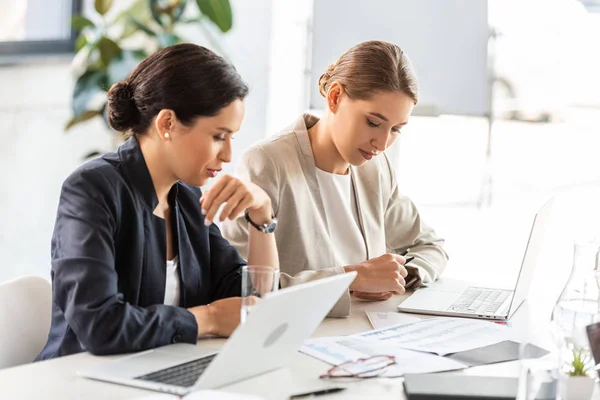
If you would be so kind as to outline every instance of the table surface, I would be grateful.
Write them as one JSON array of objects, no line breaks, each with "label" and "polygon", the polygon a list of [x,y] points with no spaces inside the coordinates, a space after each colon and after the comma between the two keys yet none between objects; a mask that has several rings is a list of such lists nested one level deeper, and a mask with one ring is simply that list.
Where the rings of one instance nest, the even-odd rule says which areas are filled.
[{"label": "table surface", "polygon": [[[128,399],[154,395],[150,391],[91,380],[77,376],[76,371],[94,364],[106,362],[119,356],[99,357],[84,353],[7,369],[0,371],[0,399],[29,399],[38,398],[63,400],[73,398],[90,400],[97,399]],[[287,367],[225,387],[224,391],[257,395],[267,399],[288,399],[291,394],[306,392],[330,386],[340,386],[340,382],[330,382],[318,379],[319,374],[325,372],[330,365],[298,352],[292,363]],[[384,302],[366,302],[354,298],[351,317],[340,319],[325,319],[317,329],[313,337],[346,335],[373,329],[364,311],[396,311],[396,307],[406,296],[395,296]],[[378,378],[341,383],[347,390],[326,397],[333,399],[341,398],[352,399],[357,398],[400,399],[404,398],[401,378],[392,379]],[[542,346],[548,343],[547,318],[534,303],[524,302],[511,321],[517,337]],[[457,373],[502,376],[518,376],[518,365],[515,361],[506,363],[471,368]],[[197,345],[213,347],[223,345],[225,339],[203,339]]]}]

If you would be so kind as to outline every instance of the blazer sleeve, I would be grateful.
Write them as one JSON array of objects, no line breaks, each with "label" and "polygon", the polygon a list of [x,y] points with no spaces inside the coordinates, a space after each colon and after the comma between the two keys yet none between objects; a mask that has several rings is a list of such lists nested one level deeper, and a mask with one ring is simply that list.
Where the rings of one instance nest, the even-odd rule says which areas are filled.
[{"label": "blazer sleeve", "polygon": [[115,268],[115,235],[118,223],[118,207],[115,203],[116,194],[111,193],[114,183],[102,176],[86,176],[81,172],[68,177],[63,185],[58,208],[52,247],[52,273],[54,302],[64,314],[66,320],[86,350],[94,354],[111,354],[138,351],[178,342],[196,343],[198,327],[194,316],[184,308],[157,304],[147,307],[134,306],[125,301],[118,288],[118,277]]},{"label": "blazer sleeve", "polygon": [[[410,251],[405,257],[414,257],[414,260],[406,265],[409,274],[406,279],[407,287],[415,288],[435,281],[445,269],[449,257],[443,247],[445,241],[438,237],[433,229],[426,225],[423,221],[415,205],[410,199],[399,192],[394,172],[386,158],[387,167],[390,174],[391,190],[385,213],[385,227],[387,247],[391,252],[401,253],[410,247]],[[409,284],[412,279],[413,283]]]},{"label": "blazer sleeve", "polygon": [[[236,173],[240,179],[254,183],[263,189],[271,199],[274,215],[278,217],[280,198],[280,176],[276,165],[268,154],[258,146],[250,149],[243,155],[239,163]],[[225,221],[222,225],[224,237],[237,248],[241,256],[247,259],[248,255],[248,224],[242,216],[234,221]],[[291,275],[281,271],[280,276],[280,287],[286,287],[304,283],[335,275],[345,273],[343,267],[331,267],[318,270],[305,270],[295,275]],[[350,294],[347,290],[329,313],[327,317],[345,317],[349,315],[351,300]]]}]

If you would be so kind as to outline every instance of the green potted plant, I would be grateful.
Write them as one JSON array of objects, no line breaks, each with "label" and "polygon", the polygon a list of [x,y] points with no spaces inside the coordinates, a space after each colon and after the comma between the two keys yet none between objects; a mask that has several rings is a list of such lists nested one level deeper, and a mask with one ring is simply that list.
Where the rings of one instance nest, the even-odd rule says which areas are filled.
[{"label": "green potted plant", "polygon": [[[76,53],[72,65],[76,79],[72,99],[72,115],[65,127],[66,131],[79,124],[97,118],[103,118],[107,126],[106,106],[108,89],[116,82],[125,79],[137,64],[151,53],[161,48],[185,41],[181,33],[185,26],[192,26],[200,29],[198,36],[205,40],[207,46],[224,55],[219,45],[218,33],[226,33],[232,28],[233,22],[232,12],[229,0],[136,0],[126,9],[119,13],[111,12],[114,0],[94,0],[95,15],[86,16],[78,15],[72,18],[72,25],[79,33],[76,43]],[[120,134],[116,133],[114,137],[116,142],[120,142]],[[100,154],[95,151],[85,157],[90,157]]]},{"label": "green potted plant", "polygon": [[590,367],[593,363],[591,355],[584,349],[575,347],[572,351],[572,360],[566,365],[567,369],[567,373],[561,377],[560,388],[560,394],[562,399],[569,400],[589,400],[592,396],[595,385],[595,378],[589,375],[594,370]]}]

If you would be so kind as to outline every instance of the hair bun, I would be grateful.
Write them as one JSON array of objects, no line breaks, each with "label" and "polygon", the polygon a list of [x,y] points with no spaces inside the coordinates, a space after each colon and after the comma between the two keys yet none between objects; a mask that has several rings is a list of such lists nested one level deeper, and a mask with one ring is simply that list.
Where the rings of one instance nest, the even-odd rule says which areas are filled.
[{"label": "hair bun", "polygon": [[130,85],[126,82],[116,82],[110,89],[108,93],[108,104],[107,102],[108,119],[110,126],[117,131],[122,132],[128,131],[139,123],[140,113],[135,104],[133,91]]},{"label": "hair bun", "polygon": [[320,76],[318,83],[319,89],[320,94],[324,97],[326,97],[331,77],[335,69],[335,64],[330,64],[326,72]]}]

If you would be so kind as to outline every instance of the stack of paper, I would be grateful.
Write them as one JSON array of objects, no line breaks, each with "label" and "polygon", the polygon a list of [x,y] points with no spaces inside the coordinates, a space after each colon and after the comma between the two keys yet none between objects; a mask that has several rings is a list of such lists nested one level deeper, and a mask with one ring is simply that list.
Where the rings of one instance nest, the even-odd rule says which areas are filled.
[{"label": "stack of paper", "polygon": [[307,340],[300,351],[330,364],[337,365],[360,358],[365,358],[377,355],[388,355],[396,357],[396,365],[388,368],[383,376],[389,377],[400,376],[406,373],[428,373],[461,369],[469,365],[443,356],[490,345],[507,340],[512,336],[508,328],[484,321],[455,318],[440,318],[422,319],[403,315],[403,323],[354,335],[339,337],[330,337]]},{"label": "stack of paper", "polygon": [[450,354],[490,345],[510,339],[511,335],[508,328],[481,320],[458,318],[432,318],[410,322],[359,334],[360,336],[395,345],[407,349],[443,355]]},{"label": "stack of paper", "polygon": [[382,377],[399,377],[406,373],[427,373],[462,369],[467,366],[459,362],[432,354],[418,352],[404,349],[358,336],[350,336],[346,337],[331,337],[315,339],[308,339],[299,351],[333,365],[339,365],[346,362],[378,355],[386,355],[395,356],[396,364],[387,368]]}]

